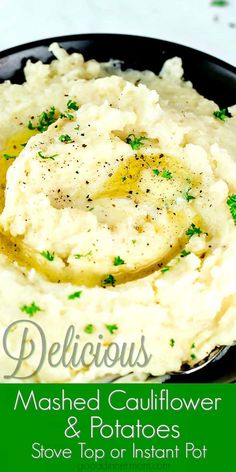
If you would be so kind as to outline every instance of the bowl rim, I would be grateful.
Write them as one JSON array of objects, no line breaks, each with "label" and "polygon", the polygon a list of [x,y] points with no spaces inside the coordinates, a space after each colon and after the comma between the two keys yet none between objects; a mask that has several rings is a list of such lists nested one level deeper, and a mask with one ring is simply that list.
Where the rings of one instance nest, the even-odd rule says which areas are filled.
[{"label": "bowl rim", "polygon": [[181,44],[162,39],[152,37],[136,35],[127,34],[111,33],[83,33],[81,34],[75,34],[59,36],[49,37],[25,43],[8,48],[0,51],[0,59],[10,56],[14,54],[32,49],[43,46],[49,46],[51,43],[56,42],[60,43],[63,42],[81,40],[81,41],[92,40],[107,39],[112,40],[112,38],[116,39],[120,38],[130,40],[130,39],[139,41],[156,42],[165,47],[176,47],[188,54],[192,54],[193,56],[213,62],[219,66],[226,69],[236,75],[236,67],[218,58],[203,51]]}]

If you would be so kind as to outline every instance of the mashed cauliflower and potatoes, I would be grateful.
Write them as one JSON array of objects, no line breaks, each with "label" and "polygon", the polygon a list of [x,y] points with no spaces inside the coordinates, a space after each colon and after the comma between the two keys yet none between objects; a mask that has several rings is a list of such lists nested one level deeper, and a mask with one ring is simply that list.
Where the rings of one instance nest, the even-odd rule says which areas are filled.
[{"label": "mashed cauliflower and potatoes", "polygon": [[[22,85],[12,84],[8,81],[0,85],[0,230],[0,270],[1,335],[14,320],[30,318],[42,327],[49,345],[56,341],[61,343],[69,325],[75,326],[82,346],[102,339],[102,350],[113,343],[120,345],[134,343],[138,353],[142,335],[151,358],[146,368],[136,365],[133,370],[137,379],[144,379],[148,374],[159,375],[179,370],[184,362],[193,365],[208,355],[215,346],[232,344],[236,338],[236,284],[234,272],[236,264],[236,108],[219,110],[216,104],[199,95],[189,82],[184,82],[181,60],[175,57],[165,63],[159,77],[150,72],[122,71],[111,64],[100,64],[94,60],[86,62],[80,54],[69,54],[54,43],[50,48],[57,58],[49,65],[28,62],[25,69],[26,82]],[[129,374],[132,368],[117,364],[112,367],[100,366],[76,367],[58,365],[55,369],[46,363],[32,380],[39,382],[78,382],[98,380],[109,374],[116,376]],[[2,377],[12,371],[14,363],[2,349],[0,360]],[[17,357],[19,329],[13,329],[9,340],[11,353]],[[29,358],[22,363],[21,374],[29,374],[34,368],[34,361]]]}]

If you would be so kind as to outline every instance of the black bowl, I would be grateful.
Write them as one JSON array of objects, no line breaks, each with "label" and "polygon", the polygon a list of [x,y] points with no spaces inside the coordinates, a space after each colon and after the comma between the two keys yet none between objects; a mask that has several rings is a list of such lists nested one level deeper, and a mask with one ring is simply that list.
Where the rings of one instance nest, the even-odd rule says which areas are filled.
[{"label": "black bowl", "polygon": [[[23,68],[29,58],[33,61],[41,60],[45,62],[50,62],[54,56],[48,51],[48,47],[54,40],[69,52],[79,51],[83,54],[86,60],[93,58],[101,62],[107,61],[111,59],[121,59],[123,69],[131,68],[139,70],[149,69],[158,74],[165,60],[175,56],[182,57],[183,63],[185,80],[191,80],[195,88],[204,96],[215,101],[221,107],[226,107],[236,103],[236,68],[214,57],[184,46],[162,40],[136,36],[109,34],[84,34],[50,38],[22,45],[0,52],[0,82],[10,78],[13,83],[22,83],[24,79]],[[233,346],[202,368],[184,375],[172,375],[169,381],[174,382],[236,382],[236,346]]]}]

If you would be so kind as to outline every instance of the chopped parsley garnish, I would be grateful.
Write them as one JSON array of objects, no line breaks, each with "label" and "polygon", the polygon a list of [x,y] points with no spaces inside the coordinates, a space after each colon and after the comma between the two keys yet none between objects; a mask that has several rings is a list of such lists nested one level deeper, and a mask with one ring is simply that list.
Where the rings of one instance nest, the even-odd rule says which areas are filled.
[{"label": "chopped parsley garnish", "polygon": [[186,201],[188,202],[195,199],[195,198],[194,196],[189,194],[189,191],[192,189],[188,189],[187,192],[185,192],[183,196]]},{"label": "chopped parsley garnish", "polygon": [[233,194],[229,196],[227,200],[227,204],[229,207],[230,212],[233,219],[236,225],[236,194]]},{"label": "chopped parsley garnish", "polygon": [[109,334],[114,334],[115,331],[118,330],[118,326],[116,324],[110,325],[107,324],[105,325],[106,329],[111,333]]},{"label": "chopped parsley garnish", "polygon": [[226,121],[228,119],[226,118],[231,118],[232,116],[228,109],[229,108],[222,108],[224,109],[220,109],[214,112],[213,111],[213,115],[216,116],[214,117],[222,121]]},{"label": "chopped parsley garnish", "polygon": [[132,242],[132,244],[136,244],[137,240],[133,239]]},{"label": "chopped parsley garnish", "polygon": [[183,258],[189,255],[190,253],[190,251],[186,251],[185,249],[181,251],[180,256],[182,258]]},{"label": "chopped parsley garnish", "polygon": [[126,176],[122,176],[121,178],[122,182],[126,181],[127,177],[126,179]]},{"label": "chopped parsley garnish", "polygon": [[64,143],[71,143],[73,141],[71,137],[67,134],[63,135],[62,134],[59,138],[60,141]]},{"label": "chopped parsley garnish", "polygon": [[164,273],[168,272],[171,268],[171,266],[167,266],[169,265],[166,266],[161,269],[162,274],[163,273]]},{"label": "chopped parsley garnish", "polygon": [[77,299],[75,298],[80,298],[80,297],[82,293],[82,291],[78,291],[76,292],[75,292],[69,295],[68,298],[70,300]]},{"label": "chopped parsley garnish", "polygon": [[58,154],[55,154],[51,156],[47,156],[43,155],[43,154],[42,152],[38,152],[38,156],[43,159],[47,159],[56,160],[54,159],[57,155],[58,157]]},{"label": "chopped parsley garnish", "polygon": [[171,172],[167,170],[163,170],[162,174],[161,174],[163,178],[167,179],[168,180],[173,178],[173,176]]},{"label": "chopped parsley garnish", "polygon": [[79,131],[80,129],[80,125],[77,125],[74,129],[74,130]]},{"label": "chopped parsley garnish", "polygon": [[173,348],[175,344],[175,340],[173,338],[171,339],[170,340],[170,347],[172,347]]},{"label": "chopped parsley garnish", "polygon": [[114,266],[118,266],[126,264],[125,263],[125,261],[121,258],[119,257],[121,256],[117,256],[113,258],[115,259],[114,260],[113,262]]},{"label": "chopped parsley garnish", "polygon": [[[88,253],[82,254],[77,254],[73,257],[75,257],[75,259],[79,259],[83,257],[87,257],[92,255],[92,251],[91,249]],[[88,211],[90,211],[94,208],[92,208]]]},{"label": "chopped parsley garnish", "polygon": [[202,230],[193,223],[191,225],[185,233],[187,237],[188,236],[190,239],[193,235],[197,234],[195,235],[200,235],[202,232]]},{"label": "chopped parsley garnish", "polygon": [[94,330],[94,326],[93,324],[89,324],[85,326],[84,331],[85,332],[88,334],[92,334]]},{"label": "chopped parsley garnish", "polygon": [[[194,360],[196,359],[196,357],[195,353],[192,352],[190,355],[191,359]],[[192,343],[191,348],[191,350],[195,349],[196,347],[195,343]]]},{"label": "chopped parsley garnish", "polygon": [[29,119],[28,124],[27,126],[29,130],[34,130],[38,128],[36,127],[34,127],[31,120],[30,121]]},{"label": "chopped parsley garnish", "polygon": [[25,313],[29,315],[30,316],[34,316],[34,314],[40,311],[42,311],[41,308],[36,305],[35,302],[32,302],[31,305],[24,305],[20,307],[20,310]]},{"label": "chopped parsley garnish", "polygon": [[139,150],[141,146],[145,145],[144,140],[146,140],[149,138],[142,136],[138,137],[133,134],[129,134],[127,138],[126,137],[126,142],[130,145],[133,150]]},{"label": "chopped parsley garnish", "polygon": [[154,174],[157,176],[160,175],[164,178],[168,180],[172,179],[173,177],[172,173],[169,171],[164,169],[161,174],[160,171],[157,169],[152,169]]},{"label": "chopped parsley garnish", "polygon": [[230,3],[226,0],[212,0],[211,5],[212,6],[216,6],[223,7],[228,5]]},{"label": "chopped parsley garnish", "polygon": [[26,143],[22,143],[21,146],[24,147],[28,144]]},{"label": "chopped parsley garnish", "polygon": [[67,107],[69,110],[73,110],[77,111],[79,108],[79,107],[75,101],[69,100],[67,103]]},{"label": "chopped parsley garnish", "polygon": [[40,254],[49,261],[50,261],[50,262],[54,260],[54,253],[50,253],[47,249],[46,251],[42,251]]},{"label": "chopped parsley garnish", "polygon": [[116,281],[114,276],[110,274],[103,280],[103,285],[110,285],[114,286]]},{"label": "chopped parsley garnish", "polygon": [[53,105],[48,112],[44,110],[38,118],[38,124],[35,125],[37,126],[33,126],[31,119],[28,123],[28,129],[33,130],[38,130],[39,132],[43,132],[47,130],[49,126],[57,120],[57,118],[55,114],[55,108]]},{"label": "chopped parsley garnish", "polygon": [[15,156],[10,155],[6,154],[2,154],[4,155],[2,157],[6,160],[14,159],[17,157]]},{"label": "chopped parsley garnish", "polygon": [[66,118],[70,120],[74,119],[75,118],[74,115],[71,114],[67,112],[63,112],[65,113],[60,113],[59,117],[62,118]]}]

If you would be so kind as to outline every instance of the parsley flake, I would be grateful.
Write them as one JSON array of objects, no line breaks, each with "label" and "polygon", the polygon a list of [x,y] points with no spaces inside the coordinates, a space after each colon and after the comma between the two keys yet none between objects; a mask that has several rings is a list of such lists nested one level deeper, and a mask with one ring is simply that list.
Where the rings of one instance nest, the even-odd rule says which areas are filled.
[{"label": "parsley flake", "polygon": [[[91,249],[88,253],[82,254],[77,254],[73,257],[75,257],[75,259],[79,259],[83,257],[87,257],[92,255],[92,251]],[[93,209],[92,207],[89,211],[93,210]]]},{"label": "parsley flake", "polygon": [[50,262],[54,260],[54,253],[51,253],[47,250],[43,251],[40,254],[49,261],[50,261]]},{"label": "parsley flake", "polygon": [[223,7],[228,5],[230,3],[226,0],[212,0],[211,5],[212,6]]},{"label": "parsley flake", "polygon": [[88,334],[92,334],[94,330],[94,326],[93,324],[89,324],[85,326],[84,331],[85,332]]},{"label": "parsley flake", "polygon": [[36,127],[34,127],[31,120],[30,121],[29,119],[28,124],[27,126],[29,130],[34,130],[38,128]]},{"label": "parsley flake", "polygon": [[79,108],[79,107],[75,101],[69,100],[67,103],[67,107],[69,110],[73,110],[77,111]]},{"label": "parsley flake", "polygon": [[173,348],[175,344],[175,340],[173,338],[169,340],[171,341],[169,343],[171,348],[172,347]]},{"label": "parsley flake", "polygon": [[80,298],[80,297],[82,293],[82,291],[78,291],[76,292],[75,292],[69,295],[68,298],[70,300],[77,299],[75,298]]},{"label": "parsley flake", "polygon": [[115,331],[118,330],[118,326],[116,324],[110,325],[107,324],[105,325],[106,329],[111,333],[109,334],[114,334]]},{"label": "parsley flake", "polygon": [[49,111],[44,111],[40,114],[38,118],[38,122],[35,127],[34,124],[33,126],[31,119],[28,123],[28,129],[33,130],[38,130],[39,132],[43,132],[47,130],[49,126],[57,120],[57,118],[55,114],[55,110],[56,111],[54,106],[52,106]]},{"label": "parsley flake", "polygon": [[113,258],[115,259],[114,260],[113,262],[114,266],[118,266],[126,264],[125,263],[125,261],[121,258],[119,257],[121,256],[117,256]]},{"label": "parsley flake", "polygon": [[162,177],[168,180],[172,179],[173,177],[172,173],[168,170],[166,170],[164,169],[160,175],[160,172],[158,169],[152,169],[154,174],[157,175],[155,176],[161,175]]},{"label": "parsley flake", "polygon": [[36,305],[35,302],[32,302],[31,305],[24,305],[20,307],[20,310],[25,313],[29,315],[30,316],[34,316],[34,314],[40,311],[42,311],[41,308]]},{"label": "parsley flake", "polygon": [[182,258],[187,257],[190,253],[190,251],[186,251],[185,249],[181,251],[180,256]]},{"label": "parsley flake", "polygon": [[164,273],[168,272],[171,268],[171,266],[167,266],[169,265],[166,266],[161,269],[162,274],[163,273]]},{"label": "parsley flake", "polygon": [[163,178],[167,179],[168,180],[173,178],[173,176],[171,172],[167,170],[163,170],[162,174],[161,174]]},{"label": "parsley flake", "polygon": [[58,138],[61,142],[65,143],[69,143],[73,142],[72,138],[67,134],[59,136],[59,138]]},{"label": "parsley flake", "polygon": [[74,119],[75,118],[74,115],[71,114],[67,112],[63,112],[65,113],[60,113],[59,117],[62,118],[66,118],[70,120]]},{"label": "parsley flake", "polygon": [[187,190],[188,191],[184,193],[183,198],[188,202],[195,199],[195,198],[194,196],[189,194],[189,193],[191,189],[190,188]]},{"label": "parsley flake", "polygon": [[110,274],[103,280],[103,284],[106,285],[110,285],[114,286],[116,281],[114,276],[111,274]]},{"label": "parsley flake", "polygon": [[188,236],[190,239],[193,235],[197,234],[195,235],[200,235],[202,232],[203,234],[203,232],[200,227],[197,227],[193,222],[191,225],[185,233],[187,237]]},{"label": "parsley flake", "polygon": [[126,139],[126,143],[130,145],[133,150],[139,150],[141,146],[145,145],[144,140],[146,140],[149,138],[142,136],[138,137],[133,134],[129,134],[127,138]]},{"label": "parsley flake", "polygon": [[222,121],[226,121],[227,119],[232,117],[231,113],[229,112],[228,108],[222,108],[224,109],[220,109],[214,112],[213,111],[213,115],[216,116],[214,117]]},{"label": "parsley flake", "polygon": [[236,225],[236,194],[233,194],[229,196],[227,200],[227,204],[229,207],[230,212],[233,219]]},{"label": "parsley flake", "polygon": [[55,154],[51,156],[47,156],[43,155],[43,154],[42,152],[38,152],[38,156],[43,159],[47,159],[56,160],[54,159],[57,155],[58,157],[58,154]]}]

